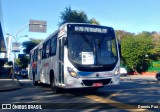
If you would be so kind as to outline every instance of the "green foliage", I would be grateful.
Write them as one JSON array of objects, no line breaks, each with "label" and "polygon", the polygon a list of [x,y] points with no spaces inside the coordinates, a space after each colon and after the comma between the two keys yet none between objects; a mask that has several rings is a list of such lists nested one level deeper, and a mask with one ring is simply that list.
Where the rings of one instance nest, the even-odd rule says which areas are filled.
[{"label": "green foliage", "polygon": [[100,25],[100,23],[94,18],[93,18],[89,20],[89,23],[92,24]]},{"label": "green foliage", "polygon": [[30,49],[31,50],[41,42],[42,42],[42,39],[36,39],[30,38],[30,41],[26,41],[22,43],[22,44],[25,49],[22,51],[26,54],[29,54],[30,53]]},{"label": "green foliage", "polygon": [[116,30],[115,33],[116,33],[116,37],[121,40],[123,37],[123,39],[127,37],[134,36],[136,35],[133,33],[127,32],[123,30]]},{"label": "green foliage", "polygon": [[[29,54],[30,53],[30,49],[31,50],[41,42],[42,42],[42,39],[36,39],[30,38],[30,41],[26,41],[22,43],[22,44],[25,49],[22,51],[26,54]],[[25,57],[20,59],[16,59],[16,65],[17,65],[22,68],[27,68],[29,59],[29,57],[25,56]]]},{"label": "green foliage", "polygon": [[95,18],[93,18],[89,20],[86,13],[83,11],[72,10],[71,7],[66,7],[64,11],[62,12],[61,13],[60,17],[61,21],[58,25],[60,26],[64,24],[65,23],[71,22],[74,23],[88,23],[95,24],[99,24],[98,20],[97,22]]},{"label": "green foliage", "polygon": [[149,56],[151,53],[152,48],[153,50],[152,41],[150,35],[144,36],[144,33],[137,35],[133,36],[135,35],[126,36],[126,38],[122,38],[121,40],[122,50],[122,55],[124,60],[124,64],[131,68],[132,70],[137,72],[138,70],[138,72],[145,71],[148,67],[150,62],[150,58]]},{"label": "green foliage", "polygon": [[159,72],[160,70],[160,61],[153,61],[150,65],[147,71],[154,72]]},{"label": "green foliage", "polygon": [[22,68],[27,68],[28,67],[29,57],[25,56],[24,58],[19,58],[21,59],[17,58],[16,61],[16,65],[17,65]]},{"label": "green foliage", "polygon": [[160,60],[160,32],[155,32],[154,31],[152,40],[153,44],[154,48],[153,47],[152,54],[152,59],[157,61]]},{"label": "green foliage", "polygon": [[123,66],[127,68],[129,70],[141,72],[142,71],[146,71],[156,69],[156,67],[152,66],[151,67],[153,61],[158,61],[160,58],[160,32],[150,32],[144,31],[136,35],[133,33],[128,32],[121,30],[117,30],[116,33],[117,38],[120,40],[121,40],[122,56],[123,56],[121,59],[121,66]]}]

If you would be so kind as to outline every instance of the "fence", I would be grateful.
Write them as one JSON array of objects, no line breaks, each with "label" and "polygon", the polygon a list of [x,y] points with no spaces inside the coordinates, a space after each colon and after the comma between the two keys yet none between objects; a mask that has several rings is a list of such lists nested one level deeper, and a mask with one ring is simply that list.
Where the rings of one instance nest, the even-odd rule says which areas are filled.
[{"label": "fence", "polygon": [[147,71],[150,72],[160,72],[160,61],[155,61],[151,63]]}]

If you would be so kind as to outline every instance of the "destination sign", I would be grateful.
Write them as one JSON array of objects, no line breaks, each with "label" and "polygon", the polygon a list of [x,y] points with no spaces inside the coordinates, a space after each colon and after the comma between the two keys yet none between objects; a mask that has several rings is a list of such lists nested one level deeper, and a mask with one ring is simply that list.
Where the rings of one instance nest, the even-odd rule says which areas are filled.
[{"label": "destination sign", "polygon": [[75,30],[74,28],[75,31],[84,32],[88,32],[101,33],[107,33],[107,29],[105,28],[99,28],[93,27],[83,26],[85,27],[81,26],[75,26]]}]

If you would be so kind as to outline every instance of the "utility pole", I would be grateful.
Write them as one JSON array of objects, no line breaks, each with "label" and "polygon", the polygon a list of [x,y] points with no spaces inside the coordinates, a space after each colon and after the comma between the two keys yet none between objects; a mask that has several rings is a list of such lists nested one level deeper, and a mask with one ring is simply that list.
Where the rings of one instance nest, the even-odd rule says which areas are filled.
[{"label": "utility pole", "polygon": [[45,33],[46,32],[47,22],[45,21],[35,20],[31,20],[30,20],[28,25],[27,23],[27,25],[23,27],[17,32],[15,37],[9,34],[6,34],[12,36],[14,38],[15,42],[14,41],[12,50],[14,53],[13,66],[12,81],[14,81],[15,70],[16,52],[20,52],[19,46],[20,48],[20,43],[18,43],[18,40],[22,37],[28,37],[28,35],[26,35],[18,37],[18,34],[22,31],[29,26],[29,31],[32,32],[41,32]]}]

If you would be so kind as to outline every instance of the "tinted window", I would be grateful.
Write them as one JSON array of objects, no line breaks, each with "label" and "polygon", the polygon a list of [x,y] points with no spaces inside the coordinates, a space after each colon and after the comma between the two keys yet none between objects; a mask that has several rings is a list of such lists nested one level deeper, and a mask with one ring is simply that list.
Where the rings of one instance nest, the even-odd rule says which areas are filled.
[{"label": "tinted window", "polygon": [[57,38],[55,37],[54,36],[51,40],[51,49],[50,47],[51,52],[50,53],[51,55],[55,55],[56,53],[57,42]]},{"label": "tinted window", "polygon": [[44,59],[49,57],[50,55],[50,40],[46,42],[43,44],[42,59],[43,58]]}]

